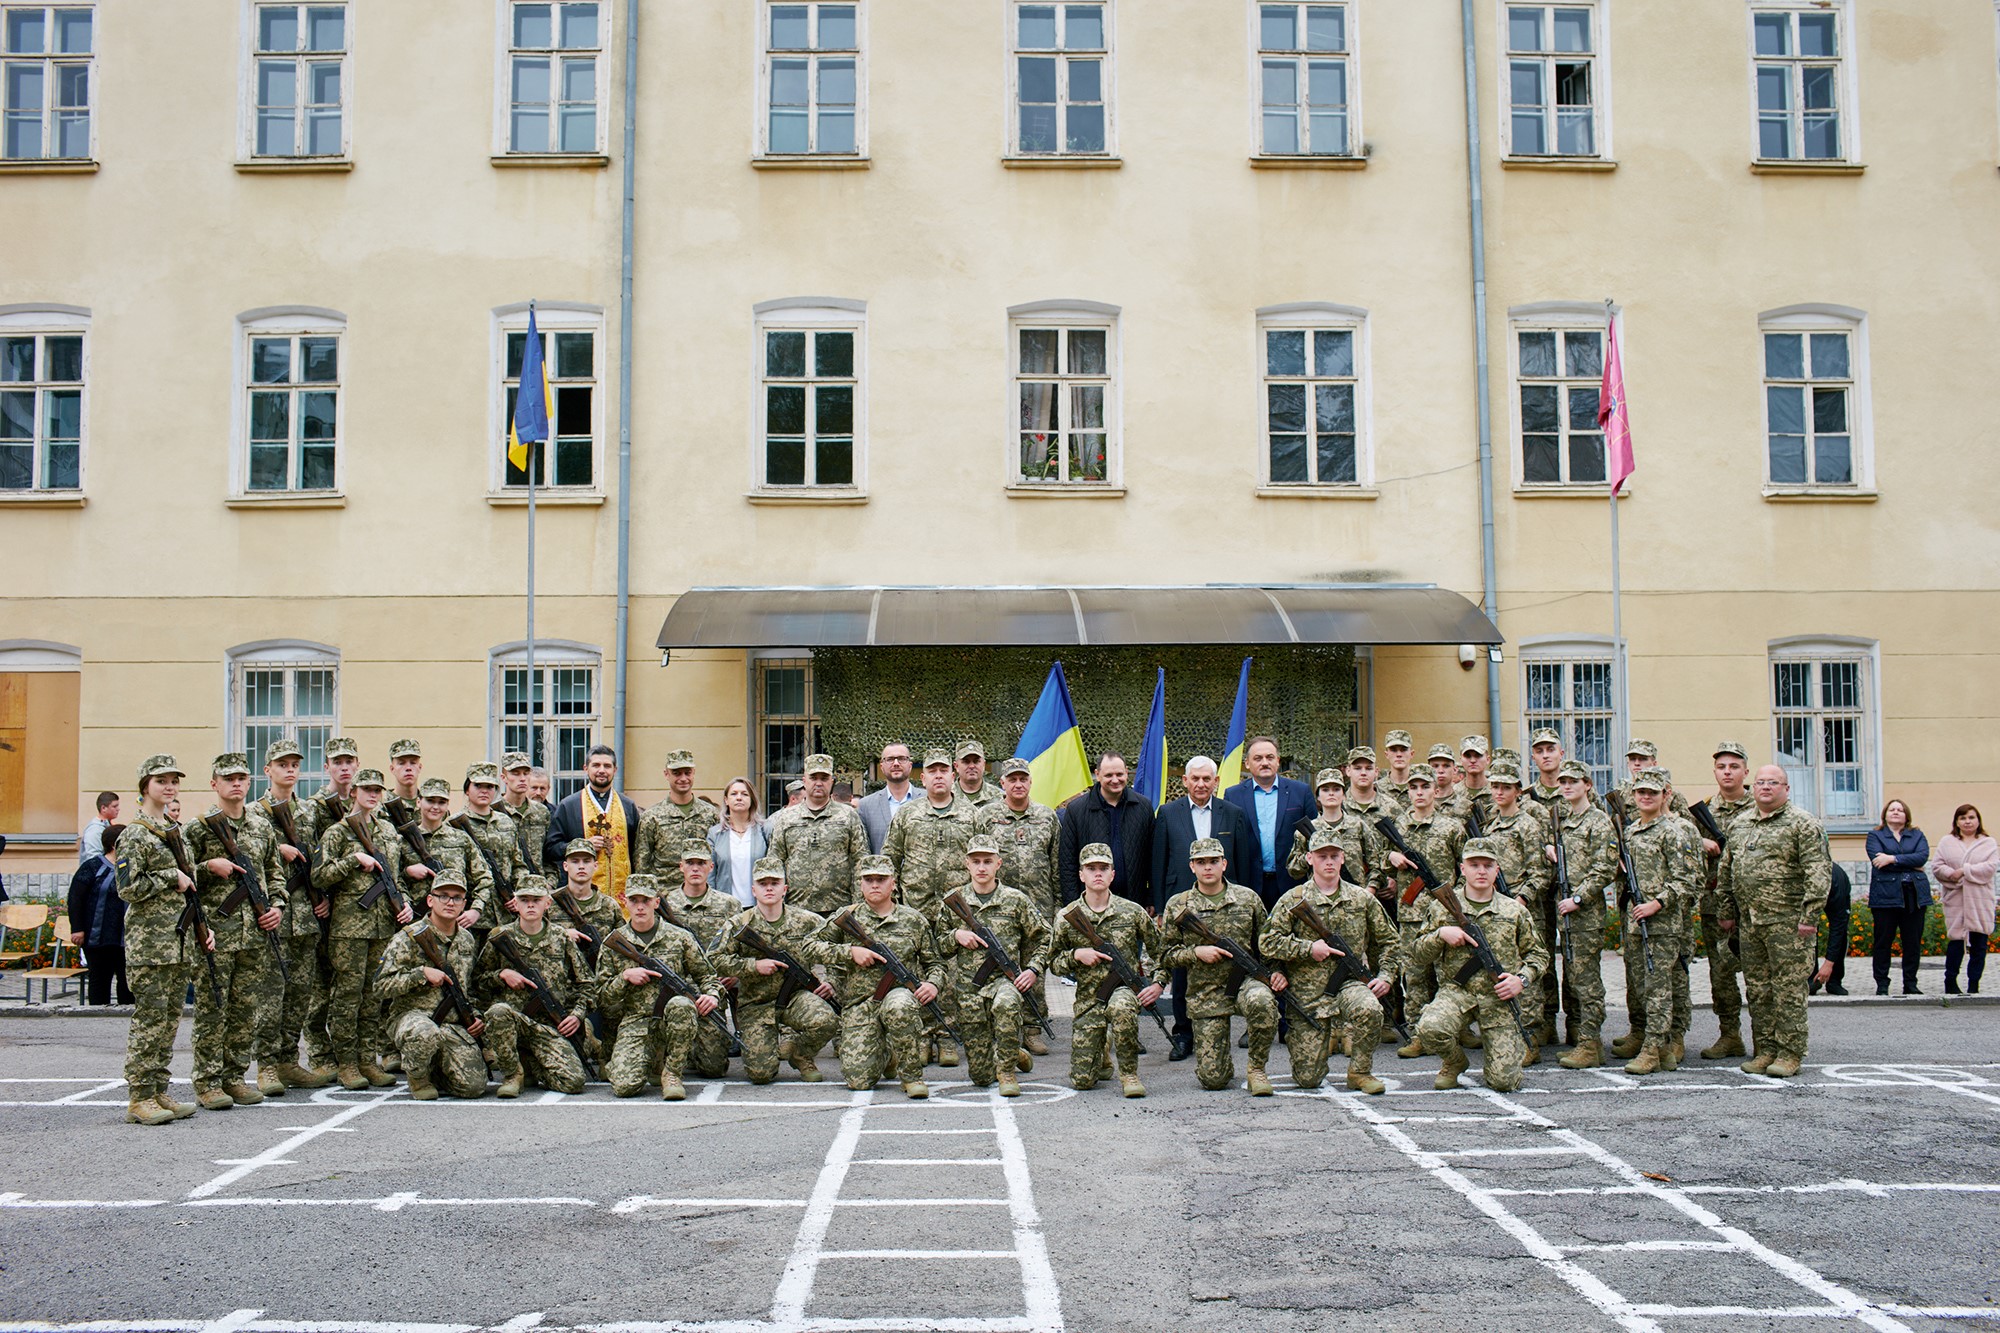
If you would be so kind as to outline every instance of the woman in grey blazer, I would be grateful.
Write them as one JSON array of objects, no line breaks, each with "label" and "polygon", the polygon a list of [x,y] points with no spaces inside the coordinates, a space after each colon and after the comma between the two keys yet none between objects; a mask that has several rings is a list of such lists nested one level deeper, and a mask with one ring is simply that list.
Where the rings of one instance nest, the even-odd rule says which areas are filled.
[{"label": "woman in grey blazer", "polygon": [[751,869],[768,847],[768,824],[758,817],[756,789],[749,779],[738,776],[727,785],[723,798],[723,819],[709,829],[708,840],[714,860],[712,888],[727,894],[746,906],[752,905]]}]

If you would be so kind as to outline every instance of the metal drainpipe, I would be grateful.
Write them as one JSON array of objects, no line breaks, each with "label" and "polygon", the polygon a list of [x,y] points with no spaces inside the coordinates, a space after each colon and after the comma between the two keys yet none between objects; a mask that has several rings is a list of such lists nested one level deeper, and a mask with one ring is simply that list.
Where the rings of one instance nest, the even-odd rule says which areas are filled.
[{"label": "metal drainpipe", "polygon": [[[1473,0],[1461,0],[1470,229],[1476,354],[1478,450],[1482,554],[1482,610],[1496,626],[1498,622],[1488,328],[1482,170],[1478,106],[1478,79]],[[1500,664],[1495,649],[1487,653],[1488,726],[1492,744],[1499,744],[1501,736],[1501,697]]]},{"label": "metal drainpipe", "polygon": [[618,417],[617,520],[614,729],[618,753],[625,754],[629,655],[631,490],[631,420],[634,310],[633,279],[636,111],[637,104],[639,0],[627,0],[625,30],[625,69],[622,136],[622,202]]}]

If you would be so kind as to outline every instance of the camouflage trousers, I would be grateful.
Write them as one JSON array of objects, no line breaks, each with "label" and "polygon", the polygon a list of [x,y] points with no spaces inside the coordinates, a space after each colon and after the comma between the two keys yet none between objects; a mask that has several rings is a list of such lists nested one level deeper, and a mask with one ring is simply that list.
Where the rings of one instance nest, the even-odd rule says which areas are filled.
[{"label": "camouflage trousers", "polygon": [[1415,945],[1421,935],[1419,903],[1401,909],[1399,932],[1404,960],[1401,977],[1405,999],[1406,1014],[1410,1023],[1415,1021],[1436,990],[1436,974],[1434,966],[1417,967],[1410,959]]},{"label": "camouflage trousers", "polygon": [[[1684,1036],[1691,1020],[1687,972],[1680,962],[1689,944],[1683,934],[1660,927],[1657,915],[1649,924],[1648,940],[1643,943],[1636,927],[1627,931],[1623,949],[1630,1031],[1643,1033],[1646,1040],[1663,1044]],[[1646,961],[1649,953],[1651,958],[1650,972]]]},{"label": "camouflage trousers", "polygon": [[812,1060],[839,1030],[839,1018],[824,1000],[803,988],[795,992],[781,1009],[775,1002],[738,1005],[736,1021],[746,1074],[752,1083],[763,1084],[776,1079],[779,1069],[778,1048],[781,1022],[793,1035],[793,1064],[797,1068],[802,1060]]},{"label": "camouflage trousers", "polygon": [[[684,1059],[685,1069],[705,1078],[720,1078],[727,1074],[730,1042],[713,1024],[703,1021],[696,1024],[688,1053]],[[727,998],[715,1012],[717,1017],[726,1022],[729,1016]],[[669,1008],[676,1002],[692,1007],[692,1001],[676,996]]]},{"label": "camouflage trousers", "polygon": [[473,1099],[485,1095],[489,1073],[481,1055],[479,1041],[456,1023],[436,1023],[429,1013],[413,1009],[393,1020],[388,1038],[397,1051],[405,1074],[428,1074],[437,1088],[451,1097]]},{"label": "camouflage trousers", "polygon": [[1564,919],[1575,963],[1565,979],[1567,996],[1575,1003],[1570,1019],[1577,1042],[1601,1040],[1606,994],[1602,970],[1602,958],[1606,933],[1607,913],[1601,904],[1586,899],[1582,907]]},{"label": "camouflage trousers", "polygon": [[582,1062],[568,1040],[549,1025],[532,1019],[503,999],[490,1005],[484,1016],[486,1026],[485,1041],[494,1054],[494,1067],[503,1079],[517,1073],[541,1087],[573,1095],[583,1093],[586,1083]]},{"label": "camouflage trousers", "polygon": [[1384,1012],[1380,1001],[1366,984],[1350,979],[1337,993],[1309,1007],[1324,1025],[1320,1032],[1295,1018],[1288,1026],[1285,1042],[1296,1087],[1313,1090],[1323,1083],[1328,1069],[1333,1038],[1344,1031],[1350,1038],[1350,1050],[1372,1057],[1384,1026]]},{"label": "camouflage trousers", "polygon": [[924,1051],[920,1040],[925,1018],[913,992],[901,986],[892,989],[881,999],[848,1004],[841,1015],[838,1053],[844,1080],[851,1090],[870,1089],[884,1074],[892,1074],[902,1082],[918,1081],[923,1077]]},{"label": "camouflage trousers", "polygon": [[[1230,1087],[1234,1081],[1233,1049],[1230,1040],[1231,1015],[1191,1018],[1193,1046],[1199,1084],[1205,1090],[1218,1090]],[[1249,1042],[1248,1059],[1251,1067],[1265,1066],[1277,1031],[1279,1012],[1276,997],[1261,981],[1246,978],[1236,998],[1234,1013],[1245,1018]]]},{"label": "camouflage trousers", "polygon": [[1731,938],[1722,928],[1719,905],[1711,895],[1704,895],[1700,915],[1705,954],[1709,962],[1709,982],[1712,1005],[1722,1032],[1739,1031],[1743,1004],[1742,981],[1743,970],[1739,954],[1730,948]]},{"label": "camouflage trousers", "polygon": [[[619,1021],[610,1054],[603,1067],[604,1077],[618,1097],[639,1095],[649,1084],[658,1085],[663,1068],[679,1076],[685,1069],[700,1023],[692,1001],[677,996],[670,999],[657,1020],[649,1010],[628,1014]],[[576,1068],[580,1092],[582,1073],[580,1063]],[[569,1059],[576,1061],[572,1050]]]},{"label": "camouflage trousers", "polygon": [[[1553,963],[1536,985],[1525,990],[1519,998],[1524,1020],[1532,1030],[1539,1029],[1545,1017],[1552,1018],[1559,1007],[1557,969]],[[1521,893],[1518,899],[1527,910],[1531,928],[1536,939],[1553,959],[1556,953],[1554,942],[1547,937],[1547,927],[1543,919],[1544,907],[1539,897]]]},{"label": "camouflage trousers", "polygon": [[1787,1055],[1803,1060],[1807,1050],[1807,976],[1816,950],[1814,937],[1801,937],[1793,924],[1778,922],[1739,922],[1739,935],[1754,1051],[1758,1055]]},{"label": "camouflage trousers", "polygon": [[1072,1086],[1082,1091],[1094,1087],[1109,1069],[1106,1059],[1107,1037],[1119,1072],[1137,1075],[1139,1007],[1135,993],[1128,987],[1118,986],[1108,1002],[1099,1003],[1095,985],[1078,991],[1078,1007],[1073,1017],[1070,1068]]},{"label": "camouflage trousers", "polygon": [[1027,1006],[1021,994],[1005,976],[996,976],[979,989],[958,995],[956,1024],[965,1041],[968,1077],[975,1086],[992,1086],[998,1069],[1014,1069],[1022,1048],[1022,1025]]},{"label": "camouflage trousers", "polygon": [[333,966],[333,981],[329,998],[329,1030],[334,1060],[341,1065],[375,1062],[383,1047],[380,1019],[380,1006],[373,993],[375,975],[389,940],[337,938],[330,942]]},{"label": "camouflage trousers", "polygon": [[255,1053],[269,1039],[267,1029],[275,1029],[278,1015],[273,1000],[281,1000],[281,994],[267,984],[267,976],[279,975],[260,939],[253,946],[231,951],[218,950],[213,957],[223,1000],[218,1004],[204,976],[197,976],[195,1014],[193,1028],[193,1077],[197,1088],[222,1085],[242,1080]]},{"label": "camouflage trousers", "polygon": [[161,965],[127,965],[127,979],[134,998],[134,1011],[128,1032],[128,1047],[124,1070],[132,1100],[139,1100],[166,1089],[170,1081],[169,1064],[183,1008],[184,996],[191,974],[189,962],[179,961]]},{"label": "camouflage trousers", "polygon": [[1428,1053],[1442,1056],[1458,1047],[1460,1033],[1468,1020],[1477,1019],[1482,1037],[1484,1058],[1481,1078],[1487,1087],[1503,1093],[1519,1089],[1527,1047],[1509,1006],[1488,993],[1479,993],[1448,981],[1428,1005],[1413,1034]]},{"label": "camouflage trousers", "polygon": [[277,1065],[297,1060],[302,1035],[308,1063],[316,1066],[331,1063],[331,1042],[328,1030],[330,989],[320,967],[318,934],[289,935],[285,941],[290,977],[288,983],[273,965],[268,970],[283,993],[276,1005],[277,1023],[260,1031],[259,1062]]}]

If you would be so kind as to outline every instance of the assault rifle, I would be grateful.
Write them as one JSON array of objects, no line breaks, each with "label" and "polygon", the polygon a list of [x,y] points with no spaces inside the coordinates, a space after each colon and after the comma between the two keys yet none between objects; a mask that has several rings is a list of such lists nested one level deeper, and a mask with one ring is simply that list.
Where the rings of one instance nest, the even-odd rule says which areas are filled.
[{"label": "assault rifle", "polygon": [[[714,948],[720,943],[723,932],[719,931],[714,939],[705,942],[696,930],[662,897],[656,906],[660,919],[686,932],[693,938],[705,957],[712,955]],[[732,1018],[735,1017],[736,994],[738,983],[735,977],[721,977],[722,988],[728,993],[727,1000]],[[731,1043],[728,1054],[733,1058],[741,1055],[740,1037],[732,1033],[730,1039]]]},{"label": "assault rifle", "polygon": [[[1174,920],[1179,929],[1195,934],[1205,943],[1225,953],[1232,968],[1241,975],[1255,978],[1269,987],[1275,973],[1253,953],[1229,937],[1216,933],[1197,912],[1184,909]],[[1273,990],[1283,1006],[1290,1008],[1298,1019],[1317,1031],[1324,1031],[1323,1024],[1293,995],[1289,986],[1282,990]]]},{"label": "assault rifle", "polygon": [[1024,1003],[1030,1019],[1049,1037],[1056,1037],[1056,1032],[1045,1009],[1030,991],[1021,991],[1018,984],[1023,971],[991,929],[981,920],[964,899],[962,891],[955,889],[945,895],[943,901],[961,921],[966,929],[978,936],[986,955],[985,959],[974,973],[973,985],[982,985],[997,972],[1002,973],[1014,984]]},{"label": "assault rifle", "polygon": [[375,846],[371,835],[367,832],[365,812],[358,809],[344,817],[343,822],[354,835],[362,850],[377,863],[373,883],[361,896],[358,906],[365,910],[384,895],[388,898],[394,915],[400,920],[403,913],[410,909],[407,899],[394,882],[394,876]]},{"label": "assault rifle", "polygon": [[[301,852],[300,860],[286,862],[287,881],[290,892],[315,907],[325,899],[325,893],[313,884],[314,849],[298,833],[294,812],[295,798],[265,806],[283,842]],[[314,918],[323,937],[328,924],[315,914]]]},{"label": "assault rifle", "polygon": [[[678,995],[693,1001],[707,993],[677,973],[664,962],[646,953],[626,938],[614,934],[605,938],[605,945],[638,967],[659,976],[662,987],[654,1003],[653,1017],[661,1017],[671,996]],[[711,1011],[700,1017],[715,1026],[724,1037],[734,1041],[734,1035],[715,1011]]]},{"label": "assault rifle", "polygon": [[1377,820],[1375,826],[1394,850],[1401,853],[1411,864],[1418,877],[1400,896],[1400,905],[1409,907],[1423,891],[1431,890],[1443,882],[1424,857],[1406,839],[1392,817],[1384,816]]},{"label": "assault rifle", "polygon": [[[1450,885],[1440,885],[1430,891],[1431,895],[1444,909],[1454,924],[1471,939],[1474,955],[1454,977],[1456,984],[1467,987],[1474,975],[1483,970],[1497,983],[1504,973],[1481,928],[1467,915]],[[1506,1001],[1517,1026],[1530,1045],[1534,1044],[1533,1033],[1525,1025],[1517,997]]]},{"label": "assault rifle", "polygon": [[[530,1018],[538,1018],[560,1033],[560,1024],[570,1016],[540,972],[527,962],[512,938],[496,931],[487,942],[500,954],[507,967],[523,977],[528,983],[529,996],[522,1007]],[[597,1076],[583,1040],[584,1026],[579,1022],[577,1033],[565,1035],[565,1040],[571,1045],[587,1075],[593,1079]]]},{"label": "assault rifle", "polygon": [[[1688,812],[1700,828],[1705,837],[1716,843],[1719,848],[1727,848],[1727,834],[1720,826],[1706,800],[1691,804]],[[1740,943],[1736,934],[1732,932],[1727,936],[1727,943],[1731,952],[1740,956]],[[1709,869],[1706,886],[1712,893],[1717,886],[1717,875],[1715,869]]]},{"label": "assault rifle", "polygon": [[[1108,1003],[1120,984],[1133,990],[1135,997],[1146,988],[1147,983],[1130,961],[1096,929],[1082,913],[1081,901],[1072,904],[1064,913],[1064,919],[1082,935],[1091,949],[1105,956],[1112,971],[1099,987],[1099,1003]],[[1172,1040],[1166,1014],[1157,1000],[1142,1011],[1159,1026],[1163,1035]]]},{"label": "assault rifle", "polygon": [[[736,934],[734,943],[757,956],[780,964],[785,971],[775,1003],[780,1013],[799,990],[804,989],[816,994],[824,984],[809,967],[790,952],[752,926],[742,926]],[[837,1015],[843,1011],[838,999],[821,996]]]},{"label": "assault rifle", "polygon": [[[1487,837],[1476,803],[1469,805],[1467,825],[1468,839]],[[1510,898],[1518,897],[1507,882],[1504,869],[1500,869],[1496,860],[1496,891],[1499,895]]]},{"label": "assault rifle", "polygon": [[566,885],[554,888],[551,893],[551,899],[563,914],[569,924],[584,934],[586,938],[580,947],[588,964],[594,969],[604,944],[604,937],[576,906]]},{"label": "assault rifle", "polygon": [[1575,896],[1571,887],[1566,850],[1562,835],[1562,817],[1559,802],[1550,806],[1550,813],[1555,853],[1555,877],[1556,889],[1549,904],[1554,920],[1553,934],[1562,957],[1565,977],[1569,976],[1575,962],[1572,938],[1567,922],[1567,916],[1555,904]]},{"label": "assault rifle", "polygon": [[426,920],[418,925],[412,937],[430,965],[444,973],[445,979],[441,984],[442,997],[431,1015],[433,1023],[442,1023],[447,1013],[455,1012],[463,1026],[469,1029],[481,1021],[479,1013],[473,1008],[455,978],[430,922]]},{"label": "assault rifle", "polygon": [[[1335,951],[1334,970],[1325,988],[1325,996],[1334,997],[1350,980],[1368,986],[1373,978],[1352,947],[1336,932],[1329,927],[1310,903],[1300,899],[1290,910],[1294,920],[1305,926],[1315,937]],[[1388,1022],[1407,1045],[1412,1036],[1403,1023],[1392,1018]]]},{"label": "assault rifle", "polygon": [[[243,854],[226,815],[218,814],[202,818],[202,823],[221,841],[226,858],[239,870],[238,882],[221,904],[223,912],[237,912],[245,900],[249,900],[254,916],[260,918],[271,909],[271,903],[254,862]],[[289,967],[279,928],[264,928],[259,921],[258,928],[265,939],[284,981],[289,984]]]},{"label": "assault rifle", "polygon": [[[883,961],[884,975],[877,985],[873,997],[878,1001],[899,984],[914,992],[925,983],[888,946],[869,934],[854,918],[855,908],[851,906],[836,913],[831,919],[836,930],[848,936],[863,948],[876,953]],[[922,1005],[923,1012],[963,1048],[966,1042],[935,999]]]},{"label": "assault rifle", "polygon": [[455,828],[467,835],[486,863],[495,886],[496,904],[502,906],[512,895],[512,882],[502,875],[500,867],[492,853],[473,832],[469,816],[463,812],[452,817],[448,822]]},{"label": "assault rifle", "polygon": [[[1631,910],[1638,903],[1636,874],[1626,838],[1626,821],[1625,800],[1618,792],[1607,795],[1607,810],[1611,819],[1617,851],[1618,868],[1621,884],[1618,900],[1621,913],[1628,921],[1632,919]],[[1646,970],[1649,974],[1654,970],[1648,923],[1645,918],[1637,918],[1641,945]]]},{"label": "assault rifle", "polygon": [[219,1007],[223,1000],[214,954],[215,950],[212,932],[200,903],[198,883],[183,837],[177,826],[160,836],[174,858],[178,869],[194,884],[183,896],[185,900],[175,928],[183,948],[188,930],[194,930],[198,948],[205,962],[212,998]]}]

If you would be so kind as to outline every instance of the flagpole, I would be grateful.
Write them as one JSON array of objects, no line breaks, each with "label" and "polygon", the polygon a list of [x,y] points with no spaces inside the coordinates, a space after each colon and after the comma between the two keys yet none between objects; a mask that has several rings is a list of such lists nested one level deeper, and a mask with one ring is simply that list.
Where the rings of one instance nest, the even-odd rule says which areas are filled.
[{"label": "flagpole", "polygon": [[[1622,630],[1622,607],[1621,550],[1618,507],[1618,490],[1624,478],[1612,467],[1609,451],[1610,437],[1606,434],[1607,470],[1613,478],[1609,490],[1611,555],[1614,704],[1617,718],[1621,719],[1627,735],[1613,738],[1617,744],[1629,744],[1631,723],[1625,639]],[[1617,335],[1613,301],[1606,297],[1605,304],[1607,317],[1605,358],[1607,366],[1614,353],[1611,346]],[[1619,389],[1621,396],[1623,391],[1621,374]]]},{"label": "flagpole", "polygon": [[[536,520],[537,516],[536,489],[536,475],[544,442],[535,442],[535,453],[528,459],[527,560],[526,583],[526,690],[527,740],[526,751],[532,763],[535,757],[536,720],[535,615]],[[532,328],[535,302],[530,300],[530,325]],[[546,385],[546,372],[544,368],[543,381]]]}]

